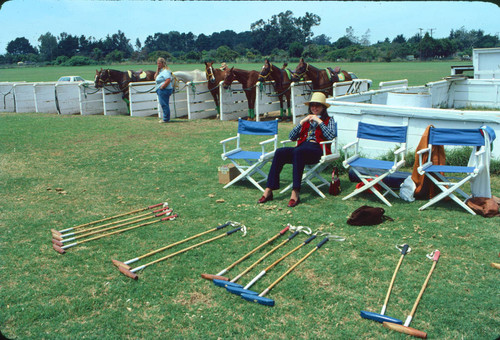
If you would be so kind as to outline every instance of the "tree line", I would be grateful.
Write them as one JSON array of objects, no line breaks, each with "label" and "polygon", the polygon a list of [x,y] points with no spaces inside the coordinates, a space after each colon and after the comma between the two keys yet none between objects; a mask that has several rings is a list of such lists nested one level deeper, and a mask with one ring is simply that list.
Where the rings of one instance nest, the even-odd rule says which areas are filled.
[{"label": "tree line", "polygon": [[0,56],[0,64],[27,63],[36,63],[50,65],[66,65],[70,66],[129,61],[134,62],[153,62],[160,56],[166,58],[167,62],[184,63],[197,63],[205,61],[228,62],[260,62],[264,58],[270,58],[275,61],[294,61],[301,57],[314,61],[343,61],[358,62],[408,60],[427,60],[457,57],[465,59],[472,54],[472,48],[500,47],[500,40],[498,35],[485,34],[483,30],[468,30],[463,27],[451,31],[447,38],[435,39],[428,33],[417,33],[411,37],[407,38],[400,34],[391,40],[387,38],[372,44],[370,40],[370,29],[360,36],[356,35],[352,27],[346,28],[345,33],[335,41],[324,34],[313,36],[312,27],[320,25],[321,19],[317,14],[307,13],[302,17],[294,17],[290,10],[272,16],[268,21],[259,20],[251,24],[250,30],[238,33],[231,30],[197,35],[175,31],[150,35],[142,43],[138,38],[133,44],[120,29],[117,33],[99,39],[63,33],[57,37],[48,32],[38,38],[38,46],[34,46],[24,37],[19,37],[7,43],[6,54]]}]

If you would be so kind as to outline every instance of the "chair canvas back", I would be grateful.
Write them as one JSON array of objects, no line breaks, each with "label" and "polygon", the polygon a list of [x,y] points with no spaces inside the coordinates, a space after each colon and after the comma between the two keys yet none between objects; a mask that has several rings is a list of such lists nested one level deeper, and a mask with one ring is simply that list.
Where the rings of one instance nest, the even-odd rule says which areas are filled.
[{"label": "chair canvas back", "polygon": [[361,122],[359,122],[358,125],[357,138],[362,139],[367,139],[380,141],[387,142],[402,143],[406,143],[407,131],[407,126],[383,126]]},{"label": "chair canvas back", "polygon": [[481,129],[457,129],[437,128],[431,127],[429,134],[429,144],[434,145],[449,145],[472,146],[481,146],[485,145],[485,140]]},{"label": "chair canvas back", "polygon": [[261,121],[259,122],[255,121],[251,121],[239,119],[238,124],[238,134],[249,135],[278,135],[278,120],[266,121]]}]

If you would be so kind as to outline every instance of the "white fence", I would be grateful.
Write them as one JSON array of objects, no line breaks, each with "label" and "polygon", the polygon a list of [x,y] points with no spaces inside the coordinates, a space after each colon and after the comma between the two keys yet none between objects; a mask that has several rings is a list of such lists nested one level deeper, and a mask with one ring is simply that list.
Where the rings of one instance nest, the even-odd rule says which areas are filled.
[{"label": "white fence", "polygon": [[[30,112],[91,115],[97,114],[112,115],[154,116],[162,114],[154,88],[154,82],[130,83],[129,93],[130,113],[116,85],[108,85],[101,89],[96,89],[92,84],[70,83],[0,83],[0,94],[3,94],[4,102],[2,112]],[[172,95],[170,103],[171,114],[173,118],[186,116],[190,119],[196,119],[214,117],[218,114],[212,97],[207,86],[207,82],[196,82],[184,85]],[[234,119],[248,115],[248,106],[244,92],[241,85],[235,81],[229,90],[218,87],[221,100],[220,119],[225,120]],[[255,113],[258,121],[267,113],[280,111],[279,99],[271,82],[267,82],[261,85],[259,82],[256,86],[257,93],[255,107]],[[333,88],[334,93],[333,98],[345,97],[348,101],[353,93],[366,95],[366,100],[372,100],[379,95],[381,104],[386,98],[378,92],[375,96],[372,91],[368,91],[371,81],[364,79],[356,79],[352,81],[336,83]],[[291,92],[291,108],[294,124],[300,116],[307,114],[307,108],[303,103],[309,99],[312,93],[310,82],[292,83]],[[400,81],[381,83],[381,87],[388,88],[388,91],[394,88],[408,88],[406,80]],[[285,99],[284,110],[288,107]]]}]

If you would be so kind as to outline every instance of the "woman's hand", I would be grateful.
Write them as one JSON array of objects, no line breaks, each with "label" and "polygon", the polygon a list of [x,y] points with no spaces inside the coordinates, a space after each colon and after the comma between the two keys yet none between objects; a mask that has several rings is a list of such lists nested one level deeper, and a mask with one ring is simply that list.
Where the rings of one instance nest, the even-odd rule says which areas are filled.
[{"label": "woman's hand", "polygon": [[301,126],[302,125],[306,122],[316,121],[319,125],[322,121],[318,116],[313,114],[309,114],[300,121]]}]

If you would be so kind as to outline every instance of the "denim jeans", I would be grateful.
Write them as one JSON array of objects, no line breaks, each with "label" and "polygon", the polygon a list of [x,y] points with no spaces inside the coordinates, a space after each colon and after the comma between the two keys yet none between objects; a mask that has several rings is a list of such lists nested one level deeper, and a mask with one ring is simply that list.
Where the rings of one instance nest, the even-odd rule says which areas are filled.
[{"label": "denim jeans", "polygon": [[285,164],[293,164],[293,189],[299,190],[301,187],[302,177],[304,170],[306,164],[316,164],[320,159],[323,153],[321,147],[318,143],[308,142],[303,142],[302,144],[296,147],[287,147],[279,148],[276,150],[268,176],[267,185],[270,189],[275,190],[279,188],[280,174]]},{"label": "denim jeans", "polygon": [[173,92],[173,89],[159,89],[155,92],[157,92],[159,102],[162,108],[163,114],[163,121],[167,122],[170,121],[170,116],[169,99]]}]

